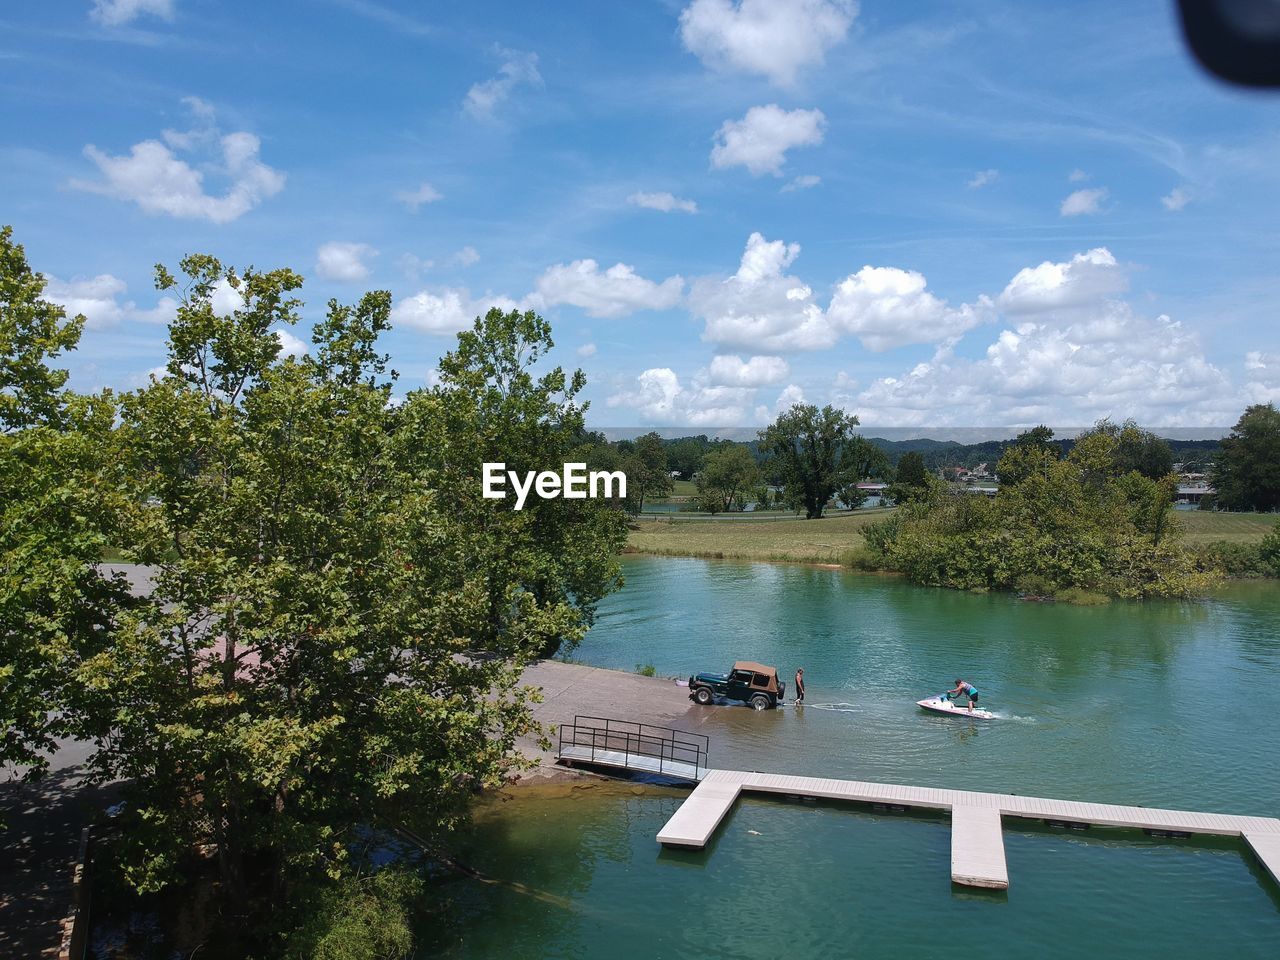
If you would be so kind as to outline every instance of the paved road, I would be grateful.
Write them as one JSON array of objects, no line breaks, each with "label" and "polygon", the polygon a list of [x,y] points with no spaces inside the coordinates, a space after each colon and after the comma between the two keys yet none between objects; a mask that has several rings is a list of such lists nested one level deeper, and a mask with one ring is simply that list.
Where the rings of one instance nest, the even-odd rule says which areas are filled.
[{"label": "paved road", "polygon": [[61,933],[59,924],[71,905],[71,883],[82,830],[98,812],[115,801],[115,787],[85,786],[83,761],[89,752],[86,744],[67,740],[59,745],[48,774],[39,783],[27,784],[8,779],[0,783],[0,807],[8,828],[0,832],[0,958],[24,958],[56,955]]}]

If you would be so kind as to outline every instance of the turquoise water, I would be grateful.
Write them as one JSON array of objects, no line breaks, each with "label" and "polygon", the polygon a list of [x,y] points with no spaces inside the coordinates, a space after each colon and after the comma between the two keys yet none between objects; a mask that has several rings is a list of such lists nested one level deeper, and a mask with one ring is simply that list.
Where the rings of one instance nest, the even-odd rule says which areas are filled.
[{"label": "turquoise water", "polygon": [[[1270,584],[1233,586],[1205,604],[1122,604],[1082,608],[918,588],[890,579],[814,567],[627,557],[627,587],[604,603],[598,624],[573,656],[586,663],[625,669],[651,662],[660,675],[683,676],[746,657],[776,664],[787,677],[805,667],[809,706],[758,713],[742,707],[690,707],[680,725],[710,736],[712,765],[1272,816],[1280,815],[1280,588]],[[473,865],[501,883],[452,882],[456,915],[438,948],[453,957],[882,957],[941,955],[1021,957],[1280,957],[1280,891],[1235,840],[1166,841],[1118,831],[1063,832],[1008,826],[1004,833],[1012,888],[1005,894],[968,892],[949,883],[949,829],[946,820],[762,799],[743,800],[707,852],[661,851],[654,837],[685,793],[615,785],[543,796],[536,789],[485,807],[461,847]],[[974,682],[1001,719],[986,723],[926,715],[913,701],[948,687],[957,675]]]}]

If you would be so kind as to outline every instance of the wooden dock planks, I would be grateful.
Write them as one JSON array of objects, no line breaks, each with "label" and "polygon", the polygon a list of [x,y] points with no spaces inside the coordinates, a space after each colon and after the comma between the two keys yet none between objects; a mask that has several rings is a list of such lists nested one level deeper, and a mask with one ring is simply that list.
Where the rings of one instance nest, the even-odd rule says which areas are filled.
[{"label": "wooden dock planks", "polygon": [[657,839],[664,846],[701,849],[707,844],[722,820],[735,803],[742,788],[741,780],[738,775],[718,776],[723,771],[713,771],[703,779],[659,833]]},{"label": "wooden dock planks", "polygon": [[1230,815],[1081,802],[971,791],[737,771],[711,770],[656,837],[662,845],[701,849],[707,844],[741,792],[746,791],[950,811],[952,818],[952,880],[961,885],[1005,889],[1009,883],[1002,836],[1002,816],[1104,826],[1242,837],[1272,876],[1280,883],[1280,819]]},{"label": "wooden dock planks", "polygon": [[991,807],[982,807],[957,805],[952,808],[951,863],[951,878],[954,883],[968,886],[995,889],[1007,889],[1009,884],[1002,834],[1001,816],[998,810]]}]

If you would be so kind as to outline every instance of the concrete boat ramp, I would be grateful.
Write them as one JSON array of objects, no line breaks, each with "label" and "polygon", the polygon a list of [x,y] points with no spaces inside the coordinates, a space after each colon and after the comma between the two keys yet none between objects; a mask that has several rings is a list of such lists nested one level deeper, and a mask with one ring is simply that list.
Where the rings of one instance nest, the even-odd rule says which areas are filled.
[{"label": "concrete boat ramp", "polygon": [[1029,819],[1065,826],[1099,826],[1141,829],[1156,835],[1178,836],[1196,834],[1241,837],[1275,880],[1280,883],[1280,819],[1227,815],[1080,802],[1002,794],[737,771],[710,770],[656,837],[666,847],[704,849],[742,792],[749,792],[942,811],[951,815],[951,878],[956,884],[1004,890],[1009,884],[1002,834],[1003,817]]}]

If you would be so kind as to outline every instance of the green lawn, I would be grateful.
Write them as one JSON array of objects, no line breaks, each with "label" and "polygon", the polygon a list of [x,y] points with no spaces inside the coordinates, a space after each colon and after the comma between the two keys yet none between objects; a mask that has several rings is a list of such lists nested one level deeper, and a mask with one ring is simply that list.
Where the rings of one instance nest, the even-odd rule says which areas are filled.
[{"label": "green lawn", "polygon": [[1205,511],[1176,511],[1175,514],[1183,531],[1183,541],[1189,544],[1205,543],[1213,541],[1224,541],[1240,543],[1252,543],[1260,541],[1272,528],[1280,518],[1278,514],[1233,513]]},{"label": "green lawn", "polygon": [[811,521],[802,519],[761,521],[743,520],[688,521],[659,519],[640,521],[628,538],[627,552],[675,556],[690,556],[735,559],[839,563],[849,551],[863,544],[859,529],[892,513],[889,509],[872,508],[863,511]]},{"label": "green lawn", "polygon": [[[827,517],[819,521],[797,520],[756,521],[737,519],[723,519],[703,521],[657,519],[640,521],[628,538],[627,551],[647,554],[735,559],[840,563],[849,552],[863,544],[859,529],[893,512],[889,509],[873,508],[849,514]],[[1176,517],[1183,531],[1182,540],[1190,546],[1216,541],[1257,543],[1270,531],[1280,515],[1189,511],[1176,511]]]},{"label": "green lawn", "polygon": [[697,493],[697,488],[695,482],[691,480],[674,479],[673,482],[672,498],[696,497]]}]

